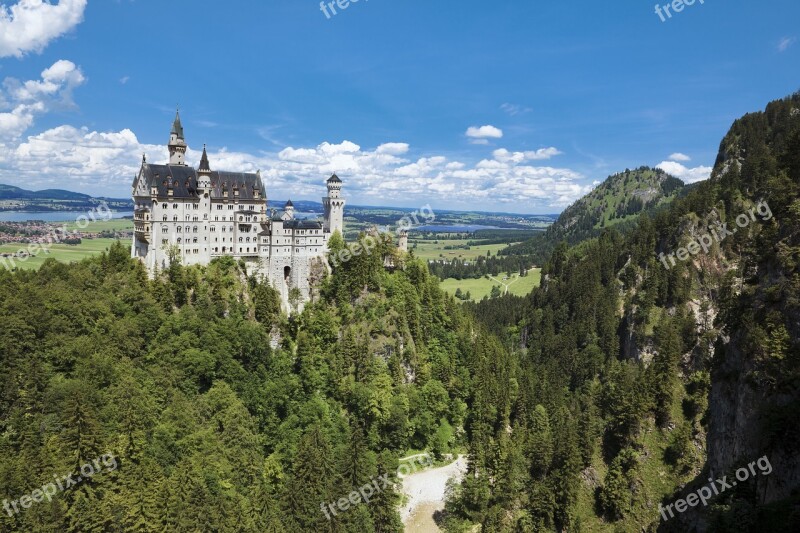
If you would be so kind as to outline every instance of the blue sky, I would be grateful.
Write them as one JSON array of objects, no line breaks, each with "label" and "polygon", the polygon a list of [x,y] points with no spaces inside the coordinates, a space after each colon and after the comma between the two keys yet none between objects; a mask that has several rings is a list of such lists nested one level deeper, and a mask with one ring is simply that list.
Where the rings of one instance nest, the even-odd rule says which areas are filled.
[{"label": "blue sky", "polygon": [[206,142],[214,169],[262,171],[270,198],[319,199],[325,178],[334,170],[343,178],[350,203],[537,213],[557,213],[608,175],[629,167],[660,165],[689,182],[707,177],[720,141],[734,119],[800,89],[800,2],[792,1],[699,0],[662,22],[652,1],[605,2],[361,0],[327,18],[317,0],[249,1],[61,0],[50,5],[39,0],[0,1],[0,125],[0,182],[32,188],[56,187],[125,198],[144,151],[153,163],[166,160],[165,145],[176,105],[180,107],[190,151],[188,160],[195,165]]}]

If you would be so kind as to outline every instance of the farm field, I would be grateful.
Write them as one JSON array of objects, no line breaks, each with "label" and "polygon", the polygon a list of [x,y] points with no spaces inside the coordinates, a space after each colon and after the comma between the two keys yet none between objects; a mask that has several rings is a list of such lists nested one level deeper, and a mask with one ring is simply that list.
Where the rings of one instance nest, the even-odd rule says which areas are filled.
[{"label": "farm field", "polygon": [[133,231],[134,228],[133,219],[119,219],[105,220],[99,219],[93,222],[90,220],[88,225],[82,229],[78,227],[75,220],[70,220],[65,222],[67,227],[70,231],[77,230],[91,233],[95,233],[105,231]]},{"label": "farm field", "polygon": [[[53,244],[49,249],[49,253],[45,253],[39,249],[36,256],[30,258],[25,261],[14,259],[14,263],[18,268],[27,270],[39,268],[46,259],[51,258],[67,263],[77,261],[96,255],[109,248],[115,239],[107,238],[105,239],[84,239],[80,245]],[[5,253],[14,253],[28,246],[25,244],[16,243],[0,245],[0,254]],[[6,264],[12,259],[10,258],[4,258],[3,267],[8,268]],[[130,240],[122,240],[123,245],[130,247]]]},{"label": "farm field", "polygon": [[449,247],[462,245],[466,245],[469,240],[461,240],[441,239],[437,241],[416,241],[410,246],[413,250],[415,256],[425,260],[440,259],[462,259],[466,261],[473,261],[480,256],[484,256],[489,252],[494,256],[500,250],[506,248],[510,244],[495,244],[475,246],[471,246],[469,250],[464,249],[446,250],[445,247]]},{"label": "farm field", "polygon": [[451,278],[441,282],[441,288],[453,296],[459,287],[463,293],[470,292],[471,299],[474,301],[480,301],[485,296],[489,296],[493,286],[500,285],[502,293],[506,290],[497,279],[508,285],[508,293],[518,296],[524,296],[530,293],[534,288],[539,286],[541,279],[541,269],[537,268],[529,270],[527,276],[520,277],[518,273],[511,274],[508,280],[502,279],[508,274],[502,274],[496,277],[497,280],[489,279],[482,277],[478,279],[466,279],[458,280]]}]

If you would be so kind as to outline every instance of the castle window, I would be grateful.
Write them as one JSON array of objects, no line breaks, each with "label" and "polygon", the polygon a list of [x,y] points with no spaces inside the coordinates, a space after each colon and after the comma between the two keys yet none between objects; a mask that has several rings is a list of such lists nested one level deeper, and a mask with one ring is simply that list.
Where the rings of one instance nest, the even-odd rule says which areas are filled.
[{"label": "castle window", "polygon": [[176,242],[179,244],[181,244],[182,240],[180,237],[178,237]]},{"label": "castle window", "polygon": [[178,209],[178,204],[176,203],[177,204],[173,204],[173,209]]},{"label": "castle window", "polygon": [[173,218],[173,222],[177,222],[178,220],[178,216],[174,216]]},{"label": "castle window", "polygon": [[162,239],[162,245],[164,246],[168,245],[168,240],[166,239]]},{"label": "castle window", "polygon": [[196,233],[198,232],[198,227],[196,226],[193,227],[193,232]]},{"label": "castle window", "polygon": [[162,226],[162,233],[168,233],[168,226],[164,225],[166,226]]},{"label": "castle window", "polygon": [[243,238],[241,237],[239,237],[239,241],[240,243],[243,242]]},{"label": "castle window", "polygon": [[167,215],[163,215],[163,221],[167,221],[168,217]]},{"label": "castle window", "polygon": [[226,226],[222,226],[222,232],[226,232],[226,228],[227,228]]},{"label": "castle window", "polygon": [[179,225],[176,229],[179,234],[182,230],[182,227],[180,226]]},{"label": "castle window", "polygon": [[218,210],[222,210],[222,206],[223,208],[222,204],[218,204],[217,207]]},{"label": "castle window", "polygon": [[185,229],[185,230],[188,234],[190,231],[190,226],[186,226]]},{"label": "castle window", "polygon": [[192,242],[196,244],[198,241],[197,237],[194,237]]}]

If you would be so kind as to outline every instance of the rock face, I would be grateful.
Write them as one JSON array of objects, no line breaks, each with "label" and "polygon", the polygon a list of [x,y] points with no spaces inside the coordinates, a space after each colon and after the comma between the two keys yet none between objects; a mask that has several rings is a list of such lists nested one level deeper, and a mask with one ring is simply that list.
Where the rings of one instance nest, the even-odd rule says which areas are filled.
[{"label": "rock face", "polygon": [[711,477],[723,475],[766,456],[772,469],[768,475],[765,471],[754,477],[757,497],[760,504],[766,504],[789,497],[792,490],[800,485],[800,467],[796,447],[799,443],[787,441],[785,437],[776,437],[775,420],[764,416],[765,412],[774,412],[791,406],[796,400],[793,395],[778,393],[773,394],[753,377],[757,369],[752,357],[745,354],[738,344],[738,337],[734,337],[723,349],[722,361],[712,372],[712,383],[709,402],[708,455],[707,464]]}]

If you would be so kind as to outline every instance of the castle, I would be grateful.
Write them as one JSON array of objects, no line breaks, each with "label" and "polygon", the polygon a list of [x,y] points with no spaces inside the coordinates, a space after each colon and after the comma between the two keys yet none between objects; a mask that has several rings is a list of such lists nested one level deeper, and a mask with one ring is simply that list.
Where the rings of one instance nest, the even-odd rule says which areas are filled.
[{"label": "castle", "polygon": [[197,170],[185,163],[187,147],[179,113],[176,113],[168,144],[169,163],[165,165],[149,164],[144,155],[141,167],[133,182],[134,219],[135,231],[132,247],[132,257],[142,261],[151,273],[169,267],[170,253],[176,254],[184,265],[206,265],[214,258],[227,256],[245,261],[249,273],[264,276],[278,290],[287,306],[291,289],[299,289],[303,302],[310,298],[310,278],[315,265],[324,268],[328,241],[334,232],[343,233],[343,213],[346,200],[341,197],[342,181],[334,174],[327,181],[328,196],[323,198],[324,216],[322,221],[296,219],[291,199],[280,212],[267,210],[267,195],[260,173],[244,173],[212,170],[205,147]]}]

